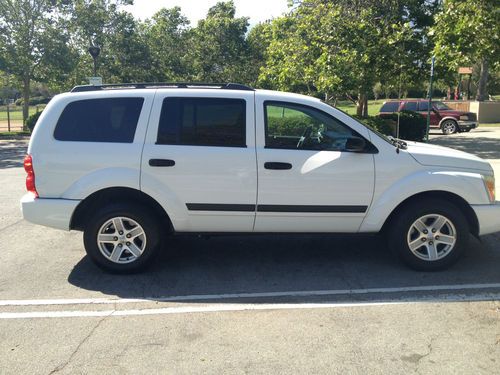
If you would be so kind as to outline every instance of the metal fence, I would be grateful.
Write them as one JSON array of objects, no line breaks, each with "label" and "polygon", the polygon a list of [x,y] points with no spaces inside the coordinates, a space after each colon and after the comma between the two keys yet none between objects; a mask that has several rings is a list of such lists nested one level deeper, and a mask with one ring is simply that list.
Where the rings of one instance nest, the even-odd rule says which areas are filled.
[{"label": "metal fence", "polygon": [[[17,106],[12,104],[10,105],[4,105],[0,106],[0,132],[8,132],[23,131],[23,121],[22,106]],[[38,105],[36,106],[31,106],[29,113],[31,115],[38,112],[42,111],[45,105]]]}]

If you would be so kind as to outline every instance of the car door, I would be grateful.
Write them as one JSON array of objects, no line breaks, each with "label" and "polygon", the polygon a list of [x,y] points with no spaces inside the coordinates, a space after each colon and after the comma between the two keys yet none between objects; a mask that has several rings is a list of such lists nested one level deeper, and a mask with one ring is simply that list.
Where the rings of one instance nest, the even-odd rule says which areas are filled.
[{"label": "car door", "polygon": [[142,156],[141,189],[161,203],[166,210],[176,231],[213,232],[226,231],[243,232],[252,231],[255,215],[257,180],[254,125],[254,91],[199,89],[177,89],[163,90],[159,89],[156,94]]},{"label": "car door", "polygon": [[[437,111],[433,110],[433,108],[431,108],[430,115],[430,126],[433,127],[438,127],[441,119],[441,117]],[[418,111],[423,117],[427,118],[429,105],[428,101],[419,101],[418,104]]]},{"label": "car door", "polygon": [[[256,221],[254,230],[258,232],[357,232],[372,199],[374,187],[374,153],[378,151],[367,141],[367,131],[362,135],[342,123],[330,114],[310,104],[288,101],[266,100],[265,95],[256,95],[258,180],[258,201]],[[361,136],[367,144],[365,152],[349,152],[345,150],[347,139]]]}]

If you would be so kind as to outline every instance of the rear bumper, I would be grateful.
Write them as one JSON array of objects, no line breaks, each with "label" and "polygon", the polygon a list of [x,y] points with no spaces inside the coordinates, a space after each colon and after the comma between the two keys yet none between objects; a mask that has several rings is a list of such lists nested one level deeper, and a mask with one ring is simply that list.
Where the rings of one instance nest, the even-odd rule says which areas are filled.
[{"label": "rear bumper", "polygon": [[24,219],[32,223],[64,230],[69,230],[72,215],[76,207],[80,202],[79,200],[57,199],[36,198],[30,193],[23,196],[21,200],[21,208]]},{"label": "rear bumper", "polygon": [[479,225],[479,235],[484,235],[497,232],[500,232],[500,201],[496,201],[495,204],[481,205],[473,205],[471,206],[475,212],[478,219]]},{"label": "rear bumper", "polygon": [[478,122],[474,121],[458,121],[458,125],[460,129],[460,130],[465,129],[473,129],[478,127]]}]

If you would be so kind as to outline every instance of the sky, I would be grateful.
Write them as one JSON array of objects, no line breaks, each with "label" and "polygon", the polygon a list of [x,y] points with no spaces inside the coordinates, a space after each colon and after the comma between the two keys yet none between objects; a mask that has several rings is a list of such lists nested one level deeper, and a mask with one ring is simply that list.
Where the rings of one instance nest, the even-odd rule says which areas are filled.
[{"label": "sky", "polygon": [[[155,12],[164,7],[169,8],[176,6],[180,6],[183,14],[188,18],[194,27],[198,20],[205,17],[209,8],[217,3],[217,0],[135,0],[133,5],[125,8],[132,13],[134,17],[143,20],[152,16]],[[250,17],[249,23],[252,26],[262,21],[279,16],[288,10],[287,0],[233,0],[236,5],[236,17]]]}]

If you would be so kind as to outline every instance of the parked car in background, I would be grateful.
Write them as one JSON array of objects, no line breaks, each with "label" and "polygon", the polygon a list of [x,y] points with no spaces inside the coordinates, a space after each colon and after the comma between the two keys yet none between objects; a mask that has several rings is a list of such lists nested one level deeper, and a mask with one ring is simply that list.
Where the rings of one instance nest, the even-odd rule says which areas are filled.
[{"label": "parked car in background", "polygon": [[[446,135],[458,132],[467,132],[478,126],[476,113],[457,110],[452,109],[445,104],[439,101],[433,101],[430,116],[430,128],[439,129]],[[428,107],[429,103],[427,99],[406,99],[404,100],[393,100],[384,102],[379,112],[379,116],[383,118],[404,110],[417,112],[426,118],[428,111]]]}]

